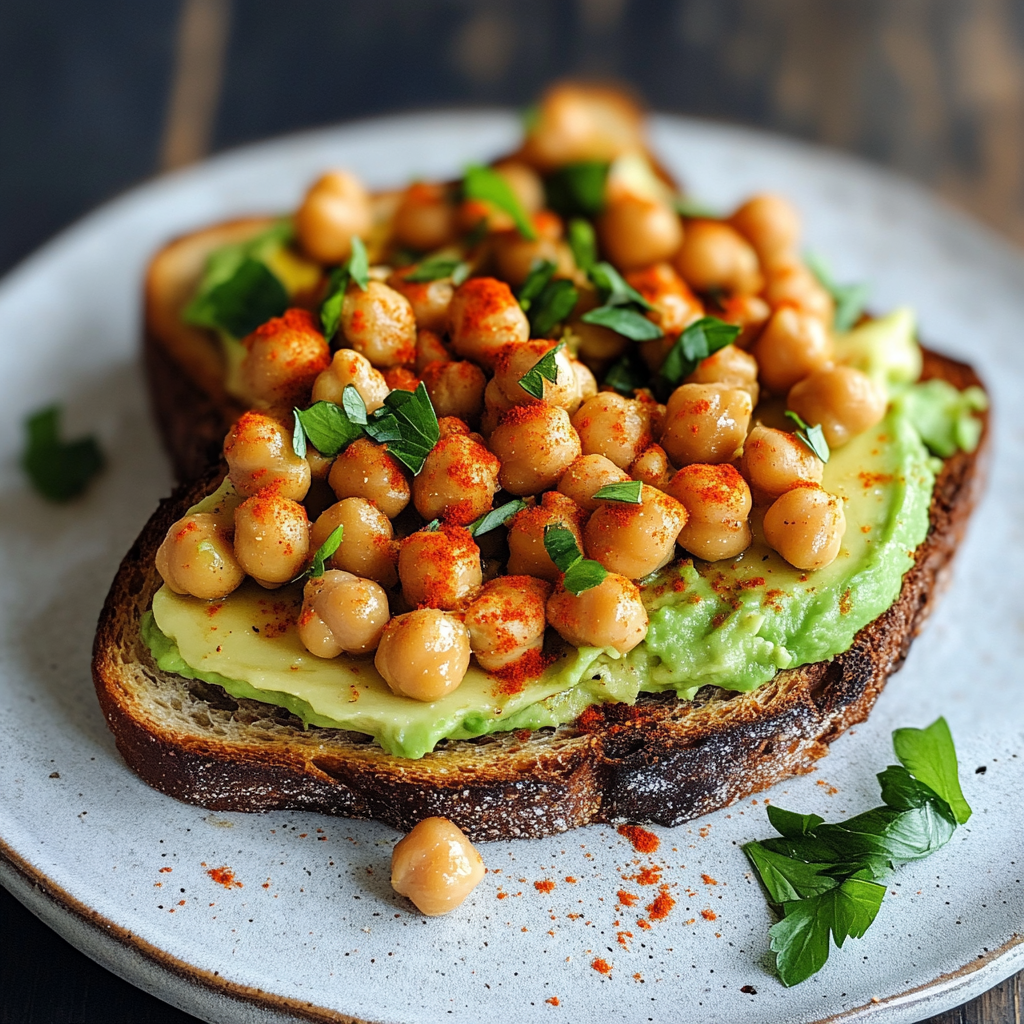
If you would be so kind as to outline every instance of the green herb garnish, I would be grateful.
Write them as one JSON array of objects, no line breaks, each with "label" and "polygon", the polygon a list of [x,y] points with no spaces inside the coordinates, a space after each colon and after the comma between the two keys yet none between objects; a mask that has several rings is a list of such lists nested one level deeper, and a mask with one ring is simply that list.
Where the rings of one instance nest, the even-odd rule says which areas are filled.
[{"label": "green herb garnish", "polygon": [[820,283],[831,295],[835,304],[833,327],[836,332],[848,332],[857,322],[863,312],[870,290],[868,285],[861,283],[857,284],[841,285],[835,281],[824,259],[815,253],[805,253],[805,262]]},{"label": "green herb garnish", "polygon": [[424,283],[451,277],[453,283],[457,286],[467,278],[471,268],[468,263],[460,259],[452,257],[434,257],[423,260],[409,273],[404,276],[404,281],[412,283]]},{"label": "green herb garnish", "polygon": [[544,531],[544,545],[549,556],[563,574],[562,586],[576,596],[585,591],[601,584],[609,573],[599,562],[584,558],[571,531],[565,527],[557,524],[548,524]]},{"label": "green herb garnish", "polygon": [[585,272],[589,272],[597,261],[597,245],[595,232],[593,226],[586,220],[579,218],[574,218],[569,223],[567,233],[568,243],[573,254],[577,267]]},{"label": "green herb garnish", "polygon": [[520,499],[515,499],[499,507],[491,510],[466,527],[470,534],[475,537],[489,532],[505,524],[515,515],[527,507],[525,502]]},{"label": "green herb garnish", "polygon": [[26,442],[21,461],[22,466],[36,490],[44,497],[53,502],[67,502],[83,492],[91,479],[104,467],[105,459],[96,439],[90,436],[67,442],[60,439],[60,423],[62,412],[59,406],[53,405],[31,414],[25,421]]},{"label": "green herb garnish", "polygon": [[588,276],[601,294],[605,305],[612,306],[636,305],[648,312],[654,308],[638,291],[628,284],[615,268],[608,262],[602,261],[594,264],[588,269]]},{"label": "green herb garnish", "polygon": [[245,337],[267,321],[284,313],[288,305],[288,294],[282,283],[262,262],[247,256],[229,278],[195,297],[184,310],[184,318],[188,323],[220,330],[237,339]]},{"label": "green herb garnish", "polygon": [[548,176],[545,182],[546,206],[564,217],[582,216],[592,218],[600,213],[605,203],[605,195],[609,164],[601,161],[584,161],[563,166]]},{"label": "green herb garnish", "polygon": [[626,481],[624,482],[617,482],[603,486],[593,494],[593,498],[600,500],[607,500],[625,503],[642,504],[642,481]]},{"label": "green herb garnish", "polygon": [[546,259],[534,259],[526,279],[518,290],[517,297],[519,303],[524,312],[529,312],[534,300],[540,295],[551,280],[556,270],[556,265],[553,261]]},{"label": "green herb garnish", "polygon": [[527,313],[531,328],[531,336],[545,338],[556,325],[565,319],[576,305],[578,292],[571,282],[564,279],[552,280],[557,266],[552,261],[537,259],[534,263],[526,280],[519,289],[518,300],[522,309]]},{"label": "green herb garnish", "polygon": [[650,370],[639,355],[634,350],[628,350],[616,362],[612,364],[605,376],[603,383],[621,393],[631,395],[635,391],[646,386],[650,378]]},{"label": "green herb garnish", "polygon": [[368,258],[364,243],[357,235],[352,240],[352,251],[346,263],[332,271],[327,290],[327,294],[321,305],[320,314],[325,337],[329,343],[337,332],[340,321],[344,299],[350,281],[355,283],[364,292],[369,284]]},{"label": "green herb garnish", "polygon": [[556,358],[558,353],[563,349],[565,344],[562,340],[541,357],[534,365],[519,381],[520,387],[534,398],[543,399],[545,379],[553,384],[557,381],[558,369]]},{"label": "green herb garnish", "polygon": [[463,180],[463,192],[466,198],[489,202],[509,215],[524,238],[536,241],[536,233],[513,190],[504,177],[492,168],[480,165],[471,165],[466,170]]},{"label": "green herb garnish", "polygon": [[437,417],[424,384],[420,382],[415,392],[392,390],[384,400],[384,405],[370,416],[363,429],[369,437],[378,442],[387,444],[388,453],[408,468],[414,475],[419,473],[426,457],[441,437]]},{"label": "green herb garnish", "polygon": [[891,765],[878,775],[884,805],[837,824],[827,824],[818,815],[800,815],[769,805],[767,816],[780,837],[746,844],[744,850],[760,877],[770,901],[780,910],[783,918],[769,929],[780,980],[787,986],[798,984],[819,971],[829,957],[830,937],[840,948],[848,937],[861,938],[876,916],[886,889],[879,881],[900,863],[921,859],[947,843],[958,824],[964,824],[972,813],[960,790],[955,749],[947,723],[941,717],[925,729],[899,729],[893,733],[894,748],[901,765]]},{"label": "green herb garnish", "polygon": [[794,433],[796,437],[820,459],[823,463],[827,463],[830,457],[830,449],[820,425],[809,426],[797,413],[791,410],[787,410],[785,415],[796,423],[798,428]]},{"label": "green herb garnish", "polygon": [[663,336],[663,331],[644,315],[642,311],[654,309],[641,294],[631,287],[611,265],[602,261],[595,264],[589,268],[588,275],[603,297],[603,305],[584,313],[580,319],[584,322],[608,328],[632,340],[640,342],[654,340]]},{"label": "green herb garnish", "polygon": [[325,573],[325,563],[331,559],[338,549],[342,541],[343,533],[343,525],[339,525],[332,532],[316,552],[309,573],[310,578],[319,578]]},{"label": "green herb garnish", "polygon": [[677,196],[674,201],[674,208],[679,215],[687,218],[710,219],[721,219],[721,213],[704,203],[691,197],[685,196]]},{"label": "green herb garnish", "polygon": [[740,327],[723,321],[718,318],[705,316],[686,327],[666,357],[659,372],[663,381],[672,386],[677,385],[696,370],[701,361],[733,342],[740,332]]},{"label": "green herb garnish", "polygon": [[[303,411],[297,408],[293,410],[296,422],[296,428],[293,434],[293,447],[298,455],[305,457],[307,439],[323,456],[332,457],[337,455],[352,442],[364,435],[364,426],[350,420],[341,406],[327,401],[319,401]],[[300,428],[303,438],[297,442]]]}]

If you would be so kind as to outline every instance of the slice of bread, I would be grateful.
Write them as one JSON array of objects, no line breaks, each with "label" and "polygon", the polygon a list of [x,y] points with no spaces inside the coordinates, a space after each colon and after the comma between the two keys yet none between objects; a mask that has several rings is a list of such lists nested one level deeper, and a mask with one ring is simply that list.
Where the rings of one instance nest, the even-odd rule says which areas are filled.
[{"label": "slice of bread", "polygon": [[[303,729],[300,720],[276,706],[228,696],[220,687],[160,672],[140,634],[140,621],[161,583],[153,558],[169,526],[216,484],[220,470],[181,488],[159,507],[122,563],[100,617],[92,669],[100,702],[124,759],[147,783],[172,796],[216,810],[308,809],[331,814],[377,819],[404,831],[431,814],[449,817],[477,841],[542,836],[592,822],[653,822],[670,826],[721,807],[811,767],[845,729],[864,720],[890,674],[897,670],[947,579],[952,559],[981,488],[988,437],[987,423],[978,450],[949,457],[938,476],[930,511],[931,527],[892,607],[858,633],[851,649],[831,660],[783,671],[756,691],[738,694],[708,687],[692,701],[643,694],[636,705],[612,704],[590,708],[575,724],[529,733],[497,734],[472,741],[447,741],[419,761],[392,757],[362,735],[331,729]],[[926,351],[924,377],[943,377],[960,389],[980,382],[970,367]],[[183,406],[168,411],[177,426],[195,428],[198,408]],[[180,371],[171,367],[166,391],[189,398]]]}]

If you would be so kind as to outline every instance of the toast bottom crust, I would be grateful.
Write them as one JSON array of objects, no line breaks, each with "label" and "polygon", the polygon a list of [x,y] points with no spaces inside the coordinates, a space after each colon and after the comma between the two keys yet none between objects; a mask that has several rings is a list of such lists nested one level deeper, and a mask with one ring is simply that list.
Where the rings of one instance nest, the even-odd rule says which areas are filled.
[{"label": "toast bottom crust", "polygon": [[[496,734],[471,741],[449,741],[417,762],[391,757],[364,737],[334,729],[308,729],[285,710],[256,701],[231,699],[221,688],[164,673],[156,667],[140,634],[140,621],[161,581],[154,567],[155,553],[169,526],[209,489],[212,477],[182,488],[160,506],[121,565],[102,611],[94,648],[93,675],[100,703],[124,760],[149,785],[176,798],[215,810],[306,809],[339,816],[376,819],[404,831],[428,815],[445,815],[477,841],[546,836],[589,823],[642,822],[672,826],[730,804],[794,774],[809,772],[835,738],[866,717],[890,675],[901,666],[912,642],[948,580],[952,559],[982,487],[989,435],[988,423],[975,453],[957,453],[946,461],[937,479],[930,510],[930,526],[893,606],[858,633],[851,648],[832,659],[784,671],[752,693],[734,693],[707,687],[691,701],[643,694],[635,705],[609,704],[590,708],[573,724],[531,733]],[[924,377],[943,377],[960,388],[981,383],[970,367],[926,351]]]}]

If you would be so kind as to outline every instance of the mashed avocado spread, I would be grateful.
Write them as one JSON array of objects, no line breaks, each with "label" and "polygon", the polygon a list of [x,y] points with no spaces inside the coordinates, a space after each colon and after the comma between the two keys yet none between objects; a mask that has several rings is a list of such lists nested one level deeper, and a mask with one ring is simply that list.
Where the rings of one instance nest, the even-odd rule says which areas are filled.
[{"label": "mashed avocado spread", "polygon": [[[892,605],[929,525],[928,513],[937,467],[924,441],[943,455],[951,437],[963,448],[977,443],[977,434],[962,427],[985,397],[929,384],[912,384],[920,370],[920,353],[913,339],[913,318],[902,310],[853,330],[838,342],[839,351],[886,383],[894,400],[884,421],[833,453],[825,468],[823,487],[844,499],[847,527],[838,559],[812,574],[794,568],[764,544],[757,510],[750,516],[755,542],[736,559],[714,563],[682,558],[641,583],[650,623],[646,640],[624,657],[611,650],[559,646],[557,659],[539,679],[505,683],[473,665],[459,688],[433,704],[393,695],[368,658],[321,659],[307,653],[294,625],[302,600],[301,583],[268,592],[249,579],[227,598],[209,603],[162,587],[142,623],[143,635],[161,669],[220,685],[230,694],[283,706],[310,725],[341,728],[372,736],[389,754],[418,759],[444,738],[471,738],[492,732],[553,726],[576,719],[591,703],[635,700],[639,692],[673,691],[686,700],[707,684],[734,690],[752,691],[782,669],[835,656],[850,647],[854,634]],[[194,509],[208,511],[238,503],[228,482]],[[758,416],[769,425],[782,426],[781,409],[759,408]]]}]

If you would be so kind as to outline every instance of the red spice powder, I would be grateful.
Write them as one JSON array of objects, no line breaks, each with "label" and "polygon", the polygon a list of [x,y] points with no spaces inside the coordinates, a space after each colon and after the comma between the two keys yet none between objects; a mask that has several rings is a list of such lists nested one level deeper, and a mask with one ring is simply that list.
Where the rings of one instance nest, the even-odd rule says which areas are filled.
[{"label": "red spice powder", "polygon": [[668,894],[668,885],[662,885],[658,895],[653,902],[646,907],[649,916],[651,920],[665,920],[675,905],[675,900]]},{"label": "red spice powder", "polygon": [[541,677],[543,673],[558,657],[554,654],[545,654],[542,650],[534,649],[527,652],[519,659],[491,673],[501,681],[498,688],[500,693],[506,695],[513,695],[522,691],[527,681]]},{"label": "red spice powder", "polygon": [[573,884],[577,882],[576,878],[572,876],[566,876],[564,880],[566,883]]},{"label": "red spice powder", "polygon": [[626,876],[642,885],[650,885],[657,884],[661,879],[661,868],[656,866],[642,868],[635,876]]},{"label": "red spice powder", "polygon": [[235,887],[240,888],[244,887],[242,882],[236,880],[232,870],[225,866],[219,868],[209,869],[207,872],[208,876],[216,883],[228,889]]},{"label": "red spice powder", "polygon": [[559,999],[556,995],[545,1000],[546,1003],[556,1007],[560,1005]]},{"label": "red spice powder", "polygon": [[706,909],[701,911],[701,917],[708,921],[715,921],[717,917],[716,913],[710,909]]},{"label": "red spice powder", "polygon": [[159,873],[169,873],[173,871],[172,867],[167,866],[159,869]]},{"label": "red spice powder", "polygon": [[536,890],[543,893],[551,893],[555,887],[554,881],[550,880],[540,880],[533,883]]},{"label": "red spice powder", "polygon": [[627,838],[637,852],[650,854],[656,852],[660,845],[660,837],[638,825],[619,825],[617,832]]},{"label": "red spice powder", "polygon": [[651,930],[651,925],[644,919],[642,918],[637,920],[637,926],[642,929],[647,930]]},{"label": "red spice powder", "polygon": [[635,905],[638,900],[637,896],[624,890],[620,889],[617,894],[619,903],[626,907],[631,907]]},{"label": "red spice powder", "polygon": [[591,965],[594,970],[603,975],[609,975],[612,970],[612,965],[602,958],[596,958]]},{"label": "red spice powder", "polygon": [[634,935],[628,931],[618,931],[616,934],[618,943],[627,949],[629,948],[628,941]]},{"label": "red spice powder", "polygon": [[717,886],[717,881],[713,878],[705,873],[701,875],[702,880],[705,884],[710,885]]}]

